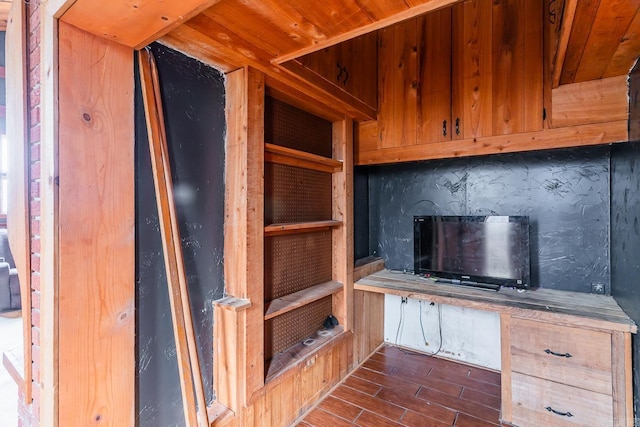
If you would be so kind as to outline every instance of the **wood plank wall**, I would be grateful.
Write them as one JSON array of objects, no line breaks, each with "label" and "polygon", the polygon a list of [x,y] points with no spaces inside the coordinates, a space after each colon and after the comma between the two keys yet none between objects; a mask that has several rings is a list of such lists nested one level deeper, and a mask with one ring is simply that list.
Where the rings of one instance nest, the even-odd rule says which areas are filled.
[{"label": "wood plank wall", "polygon": [[59,425],[133,425],[135,408],[134,295],[135,276],[134,265],[134,152],[133,53],[131,49],[92,35],[60,21],[59,28],[59,124],[58,287],[59,380],[58,417]]}]

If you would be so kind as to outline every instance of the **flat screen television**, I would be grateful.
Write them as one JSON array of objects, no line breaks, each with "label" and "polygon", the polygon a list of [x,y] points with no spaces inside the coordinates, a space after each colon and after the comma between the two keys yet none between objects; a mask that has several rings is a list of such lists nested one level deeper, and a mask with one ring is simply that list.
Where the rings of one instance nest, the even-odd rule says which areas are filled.
[{"label": "flat screen television", "polygon": [[432,278],[436,281],[494,289],[504,286],[520,288],[530,288],[529,219],[525,216],[414,216],[414,261],[415,273]]}]

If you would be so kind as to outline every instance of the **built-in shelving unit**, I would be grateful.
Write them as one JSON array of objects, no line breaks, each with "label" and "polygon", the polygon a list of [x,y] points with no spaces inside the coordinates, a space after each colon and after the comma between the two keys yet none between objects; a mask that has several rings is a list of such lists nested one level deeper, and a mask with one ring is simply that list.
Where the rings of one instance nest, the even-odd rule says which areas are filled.
[{"label": "built-in shelving unit", "polygon": [[324,321],[334,312],[335,297],[344,291],[344,283],[334,277],[334,248],[344,224],[342,217],[334,218],[336,176],[343,173],[343,162],[334,158],[333,140],[334,136],[333,123],[268,96],[265,103],[265,136],[264,151],[264,210],[264,337],[265,377],[267,381],[297,363],[300,359],[317,350],[344,330],[340,325],[330,330],[323,330]]}]

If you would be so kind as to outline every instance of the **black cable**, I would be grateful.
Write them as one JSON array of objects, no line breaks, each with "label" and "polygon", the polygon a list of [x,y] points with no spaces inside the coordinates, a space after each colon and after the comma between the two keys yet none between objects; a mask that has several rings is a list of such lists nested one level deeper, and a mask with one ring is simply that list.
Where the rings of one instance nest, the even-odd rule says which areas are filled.
[{"label": "black cable", "polygon": [[[435,352],[431,353],[427,352],[430,356],[438,355],[442,348],[442,327],[441,310],[441,306],[439,303],[437,307],[438,311],[438,322],[439,340],[439,344],[438,348]],[[419,317],[422,334],[425,344],[427,343],[426,336],[424,330],[423,322],[422,317],[422,305],[423,301],[420,301],[420,306]]]}]

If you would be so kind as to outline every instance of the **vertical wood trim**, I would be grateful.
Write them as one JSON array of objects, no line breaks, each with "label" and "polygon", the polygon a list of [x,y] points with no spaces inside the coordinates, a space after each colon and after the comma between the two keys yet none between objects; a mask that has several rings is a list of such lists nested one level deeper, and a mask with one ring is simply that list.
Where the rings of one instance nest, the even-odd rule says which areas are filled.
[{"label": "vertical wood trim", "polygon": [[633,398],[633,378],[632,345],[632,338],[630,333],[624,333],[624,364],[625,380],[624,384],[625,392],[625,412],[627,423],[636,422],[634,418]]},{"label": "vertical wood trim", "polygon": [[[526,133],[543,129],[543,83],[544,78],[543,69],[543,24],[541,23],[544,18],[543,11],[543,0],[526,0],[524,3],[524,8],[521,12],[524,20],[524,41],[523,50],[524,54],[523,58],[524,74],[523,97],[520,101],[524,108],[523,115],[523,129]],[[539,20],[534,18],[539,16]]]},{"label": "vertical wood trim", "polygon": [[59,57],[58,20],[53,16],[56,11],[48,1],[40,5],[40,72],[41,94],[40,189],[41,203],[40,226],[40,307],[40,400],[39,417],[40,425],[56,427],[66,423],[58,421],[59,385],[58,364],[59,360],[58,313],[59,290],[58,261],[57,257],[58,251],[58,187],[57,183],[58,171],[59,124],[58,119]]},{"label": "vertical wood trim", "polygon": [[353,241],[353,123],[351,119],[347,119],[333,124],[333,158],[343,162],[342,171],[332,174],[333,219],[342,221],[342,225],[332,231],[333,247],[333,280],[343,283],[343,290],[335,294],[333,300],[333,313],[346,330],[353,329],[354,322],[353,313],[353,268],[354,264]]},{"label": "vertical wood trim", "polygon": [[466,2],[462,2],[451,7],[451,84],[451,116],[455,122],[456,118],[460,120],[460,135],[454,135],[454,139],[461,139],[465,137],[466,122],[467,118],[464,111],[465,77],[465,55],[468,50],[461,48],[465,43],[465,12]]},{"label": "vertical wood trim", "polygon": [[64,425],[88,425],[96,423],[115,425],[133,425],[135,418],[135,381],[134,308],[135,304],[134,171],[133,50],[100,38],[61,22],[59,26],[59,72],[60,79],[59,102],[59,204],[58,208],[59,334],[59,424]]},{"label": "vertical wood trim", "polygon": [[613,410],[614,426],[619,427],[624,427],[633,423],[633,394],[632,387],[631,344],[631,337],[630,333],[616,332],[612,332],[611,339],[612,350],[611,353],[612,360],[613,400]]},{"label": "vertical wood trim", "polygon": [[[246,358],[247,363],[239,363],[239,370],[227,373],[228,381],[236,384],[235,394],[227,397],[228,402],[220,401],[236,412],[248,401],[251,395],[264,385],[264,271],[264,251],[263,247],[264,225],[264,101],[265,91],[263,74],[251,68],[246,68],[227,74],[226,110],[227,130],[225,181],[225,271],[226,293],[237,297],[250,299],[252,306],[240,315],[245,327],[235,341],[237,348],[223,350],[235,352],[236,357]],[[233,324],[225,328],[225,334],[234,333]]]},{"label": "vertical wood trim", "polygon": [[501,336],[501,406],[501,421],[509,422],[513,419],[512,410],[512,397],[511,374],[511,354],[510,349],[511,315],[502,313],[500,316]]},{"label": "vertical wood trim", "polygon": [[248,161],[246,170],[248,191],[247,198],[248,216],[247,221],[247,269],[246,298],[251,300],[253,306],[246,311],[246,361],[244,365],[246,370],[246,388],[243,403],[247,402],[252,394],[264,385],[264,264],[264,125],[265,91],[264,74],[252,68],[247,68],[247,84],[247,143]]},{"label": "vertical wood trim", "polygon": [[13,167],[9,170],[8,205],[7,225],[9,242],[19,277],[21,298],[23,331],[23,375],[25,400],[27,404],[32,402],[32,349],[31,290],[31,244],[29,190],[29,148],[27,128],[27,85],[26,52],[27,47],[26,34],[26,6],[24,2],[13,2],[8,17],[6,36],[6,46],[14,47],[7,50],[6,60],[7,70],[6,80],[7,104],[7,141],[14,148],[9,151],[9,164]]}]

